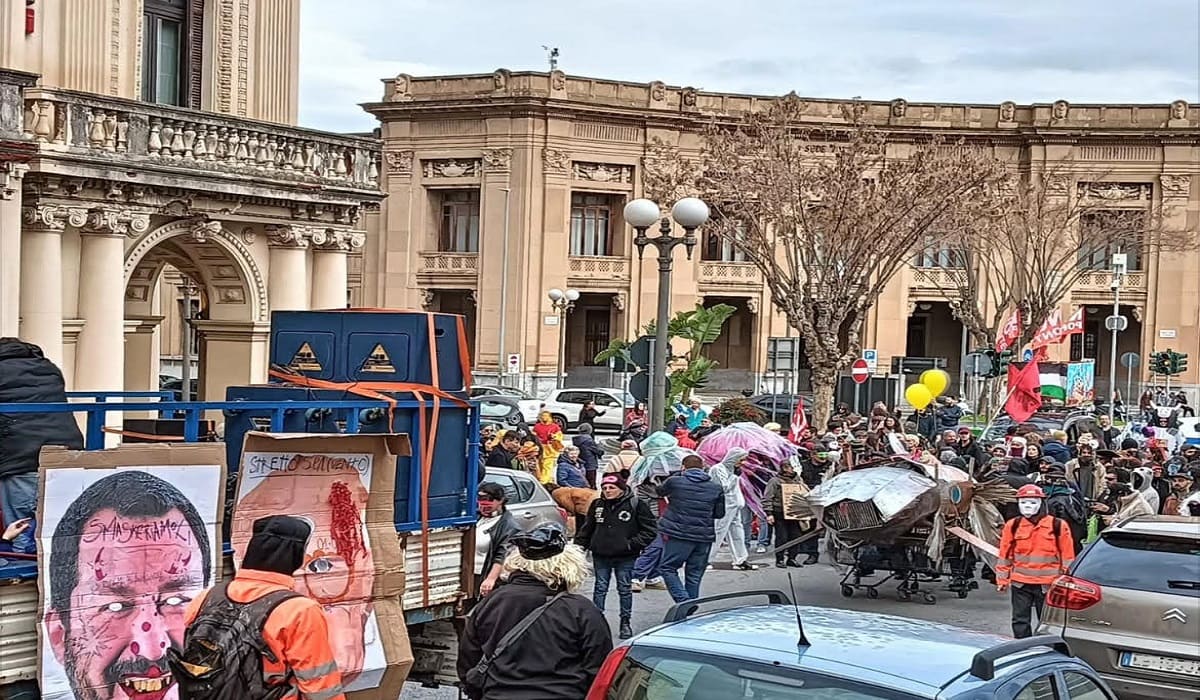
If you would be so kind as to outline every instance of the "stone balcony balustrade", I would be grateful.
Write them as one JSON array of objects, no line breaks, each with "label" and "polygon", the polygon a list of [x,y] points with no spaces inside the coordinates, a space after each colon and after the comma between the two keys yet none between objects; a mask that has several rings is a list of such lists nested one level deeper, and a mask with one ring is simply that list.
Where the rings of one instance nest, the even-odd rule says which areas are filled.
[{"label": "stone balcony balustrade", "polygon": [[698,285],[705,290],[719,290],[727,288],[737,288],[755,291],[761,290],[763,283],[759,268],[752,263],[738,262],[702,261],[699,266]]},{"label": "stone balcony balustrade", "polygon": [[622,289],[630,283],[630,261],[624,257],[610,256],[570,256],[568,262],[568,284],[579,288],[620,286]]},{"label": "stone balcony balustrade", "polygon": [[105,164],[128,170],[186,170],[193,174],[276,183],[288,188],[298,184],[326,189],[379,191],[380,145],[373,139],[329,133],[244,119],[220,114],[62,90],[27,88],[24,92],[24,133],[36,142],[41,153],[76,157],[86,165]]},{"label": "stone balcony balustrade", "polygon": [[478,254],[434,251],[420,252],[420,264],[418,268],[418,274],[421,282],[434,285],[452,280],[457,281],[469,281],[473,287],[478,275]]}]

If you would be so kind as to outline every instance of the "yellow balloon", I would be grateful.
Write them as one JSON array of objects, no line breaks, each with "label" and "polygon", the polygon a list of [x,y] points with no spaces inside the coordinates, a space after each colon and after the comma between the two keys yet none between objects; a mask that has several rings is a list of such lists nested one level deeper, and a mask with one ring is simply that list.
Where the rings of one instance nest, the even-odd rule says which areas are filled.
[{"label": "yellow balloon", "polygon": [[918,409],[922,409],[926,407],[933,401],[934,397],[929,388],[922,384],[914,384],[907,387],[905,391],[905,396],[909,404]]},{"label": "yellow balloon", "polygon": [[920,376],[920,383],[926,387],[935,397],[941,395],[949,385],[950,377],[946,371],[939,369],[931,369],[923,372]]}]

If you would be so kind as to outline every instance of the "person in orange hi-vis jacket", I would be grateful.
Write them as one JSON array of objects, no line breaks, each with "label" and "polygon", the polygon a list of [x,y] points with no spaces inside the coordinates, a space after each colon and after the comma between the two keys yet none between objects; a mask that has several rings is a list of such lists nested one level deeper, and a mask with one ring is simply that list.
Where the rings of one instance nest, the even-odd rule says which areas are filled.
[{"label": "person in orange hi-vis jacket", "polygon": [[997,565],[995,570],[997,589],[1001,592],[1011,588],[1012,604],[1012,626],[1014,638],[1026,638],[1033,635],[1032,614],[1036,608],[1040,621],[1047,587],[1059,576],[1066,573],[1075,556],[1074,545],[1070,528],[1067,523],[1045,512],[1045,493],[1038,485],[1028,484],[1017,490],[1017,501],[1020,515],[1003,524]]},{"label": "person in orange hi-vis jacket", "polygon": [[293,574],[302,566],[312,527],[304,520],[288,516],[269,516],[255,521],[243,561],[233,580],[213,587],[192,602],[186,614],[186,629],[182,651],[170,653],[171,667],[180,690],[180,700],[259,700],[277,697],[301,700],[344,700],[341,675],[334,658],[325,615],[319,603],[295,592]]}]

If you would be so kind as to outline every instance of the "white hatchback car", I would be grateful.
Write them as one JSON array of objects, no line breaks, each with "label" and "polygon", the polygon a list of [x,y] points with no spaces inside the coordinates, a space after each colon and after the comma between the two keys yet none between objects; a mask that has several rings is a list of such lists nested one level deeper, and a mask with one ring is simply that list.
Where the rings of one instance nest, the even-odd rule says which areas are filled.
[{"label": "white hatchback car", "polygon": [[602,430],[618,432],[623,428],[626,409],[634,407],[636,402],[633,396],[626,391],[619,389],[595,388],[579,389],[572,388],[554,390],[544,398],[544,410],[549,412],[564,431],[575,428],[579,421],[580,410],[589,401],[594,401],[597,409],[604,412],[595,419],[595,427],[598,431]]}]

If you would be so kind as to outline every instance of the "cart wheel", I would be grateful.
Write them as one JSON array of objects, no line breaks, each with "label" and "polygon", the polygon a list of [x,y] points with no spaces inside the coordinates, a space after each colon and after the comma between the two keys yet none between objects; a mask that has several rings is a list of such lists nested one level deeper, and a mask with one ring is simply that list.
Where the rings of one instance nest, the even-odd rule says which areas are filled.
[{"label": "cart wheel", "polygon": [[867,597],[871,599],[876,599],[879,597],[879,593],[877,589],[873,588],[867,588]]},{"label": "cart wheel", "polygon": [[969,594],[969,590],[963,589],[957,590],[957,597],[960,599],[966,599]]},{"label": "cart wheel", "polygon": [[909,601],[911,598],[911,594],[906,590],[902,588],[898,590],[897,595],[898,600],[903,601]]},{"label": "cart wheel", "polygon": [[937,603],[937,598],[935,594],[931,593],[925,593],[923,596],[923,602],[930,605],[933,605]]},{"label": "cart wheel", "polygon": [[849,585],[842,584],[840,591],[842,596],[847,598],[851,598],[854,593],[854,589]]}]

